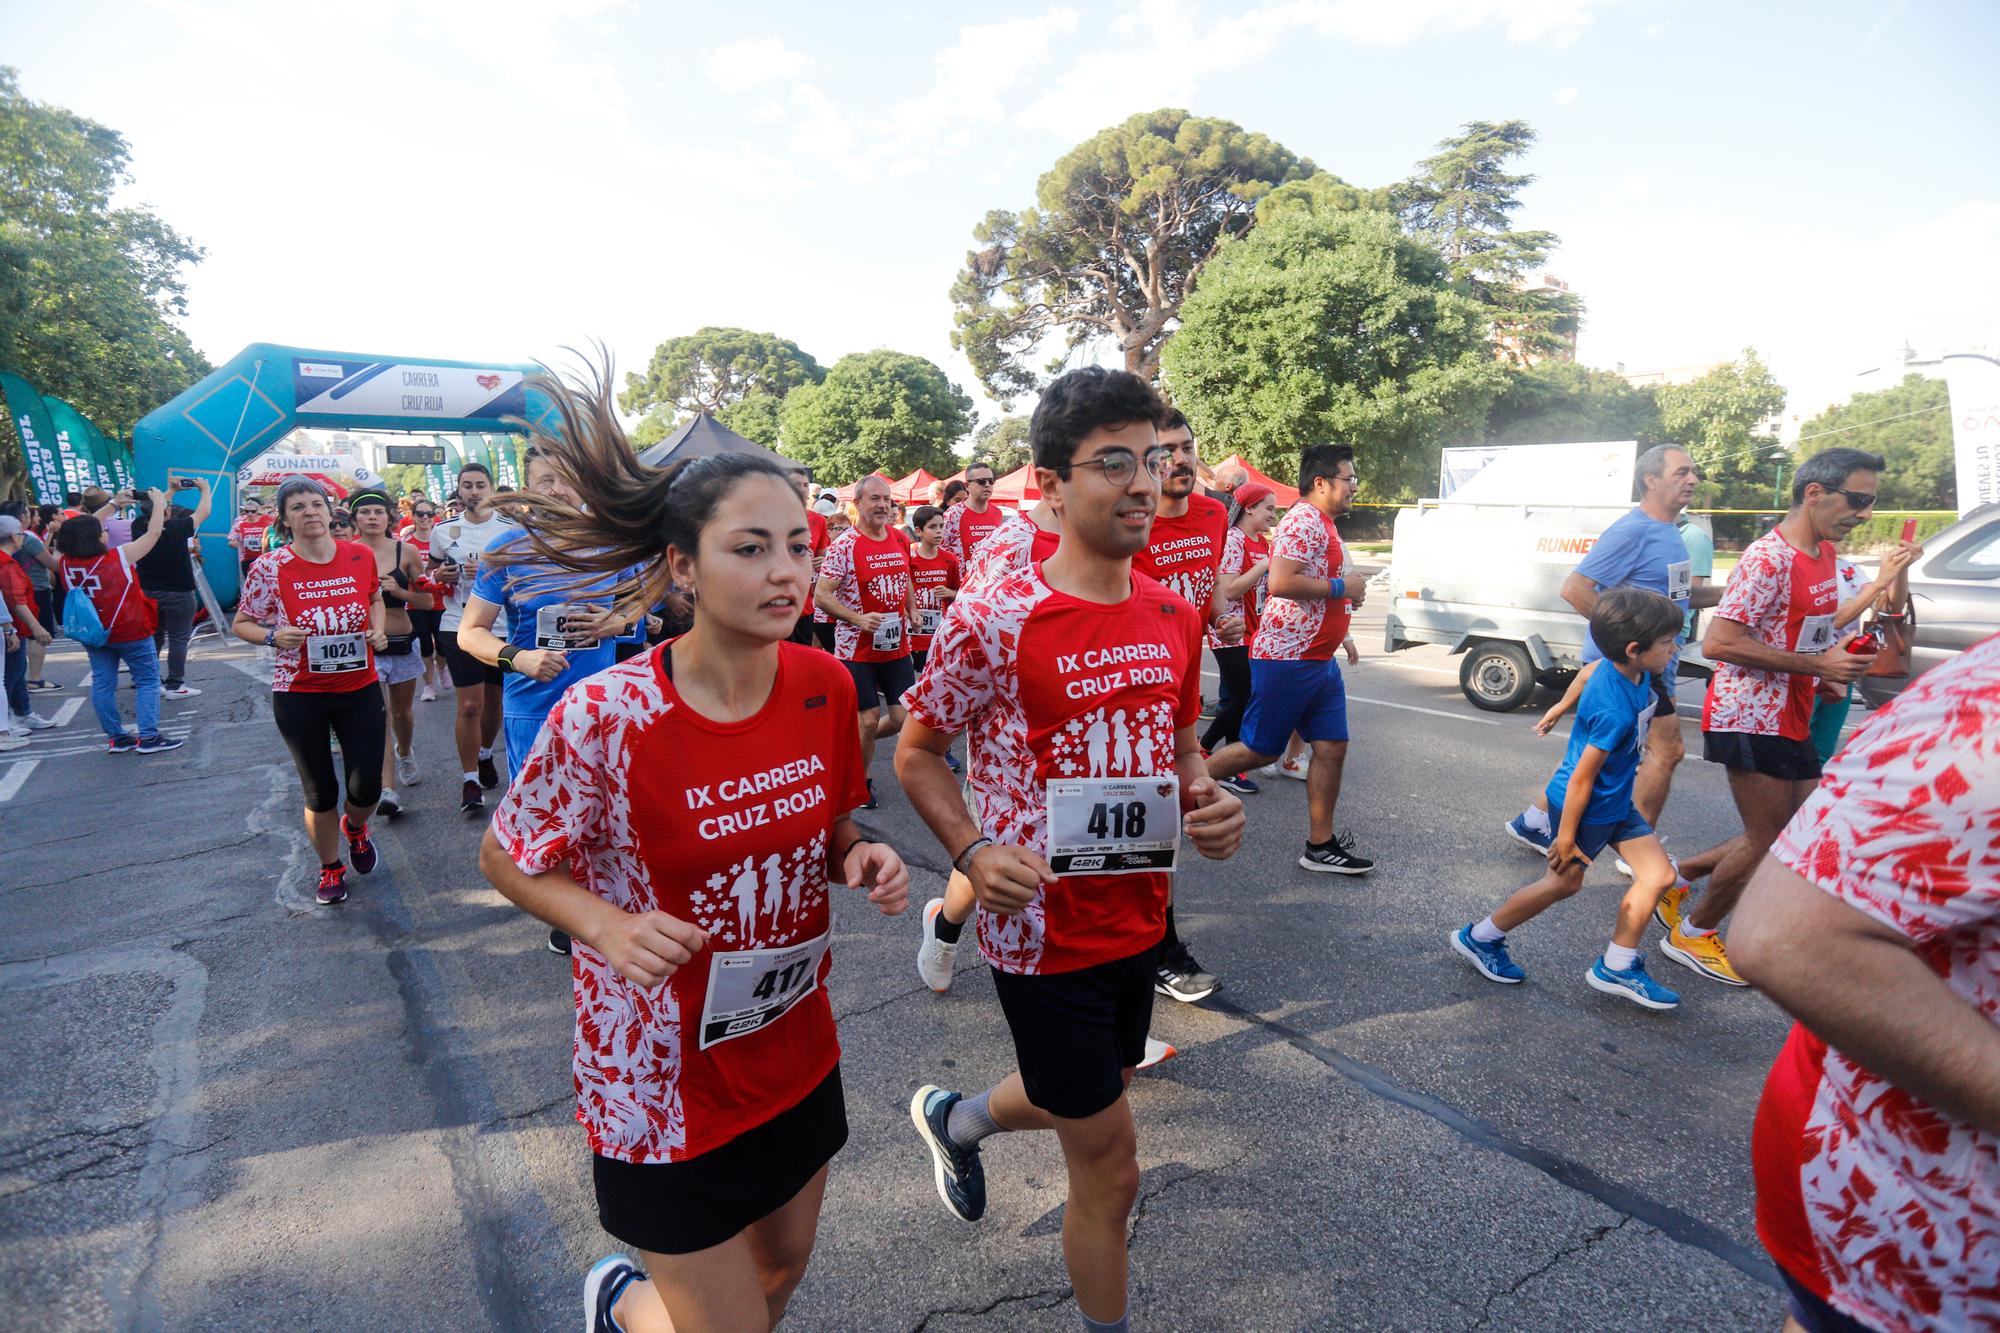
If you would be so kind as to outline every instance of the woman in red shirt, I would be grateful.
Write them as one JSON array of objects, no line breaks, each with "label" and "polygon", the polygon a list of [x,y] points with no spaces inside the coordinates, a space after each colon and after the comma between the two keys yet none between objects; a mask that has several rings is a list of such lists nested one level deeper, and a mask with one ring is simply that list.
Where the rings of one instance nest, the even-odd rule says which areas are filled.
[{"label": "woman in red shirt", "polygon": [[[160,734],[161,685],[158,658],[153,639],[158,617],[154,602],[140,589],[134,566],[158,544],[164,525],[113,549],[107,546],[103,525],[93,515],[81,514],[64,520],[55,535],[62,586],[72,595],[80,592],[89,596],[109,639],[101,646],[85,646],[92,668],[91,701],[98,720],[109,741],[110,753],[155,753],[178,748],[183,742]],[[136,734],[126,728],[115,697],[120,663],[131,672],[135,689]],[[148,492],[156,513],[165,513],[166,495],[155,487]]]},{"label": "woman in red shirt", "polygon": [[602,1225],[643,1257],[643,1273],[620,1253],[598,1263],[586,1279],[585,1298],[594,1329],[769,1328],[778,1322],[812,1250],[829,1164],[847,1133],[832,1009],[826,994],[831,885],[857,886],[886,914],[905,909],[909,875],[894,850],[865,838],[850,816],[865,797],[852,679],[833,657],[788,641],[811,590],[810,527],[783,465],[765,457],[719,453],[660,472],[637,463],[617,421],[607,375],[589,391],[546,379],[535,386],[556,404],[555,423],[532,441],[564,476],[577,499],[522,493],[528,542],[490,555],[561,589],[641,569],[622,585],[615,609],[639,617],[674,583],[695,593],[690,631],[568,688],[495,814],[481,848],[481,869],[502,894],[571,938],[577,1021],[572,1062]]},{"label": "woman in red shirt", "polygon": [[[1262,539],[1276,517],[1275,496],[1268,487],[1249,481],[1238,487],[1230,501],[1230,525],[1218,574],[1226,601],[1224,616],[1242,615],[1246,626],[1240,642],[1224,643],[1211,633],[1209,647],[1219,668],[1221,700],[1210,726],[1200,739],[1204,750],[1215,750],[1238,739],[1250,692],[1249,646],[1258,622],[1269,565],[1268,548]],[[1241,776],[1222,780],[1222,785],[1240,795],[1258,791],[1253,781]]]},{"label": "woman in red shirt", "polygon": [[[348,888],[338,846],[344,836],[354,871],[365,876],[376,866],[378,854],[366,827],[380,797],[387,720],[373,655],[387,645],[386,614],[374,554],[362,544],[332,538],[332,508],[316,481],[294,476],[278,489],[276,526],[291,537],[290,543],[258,558],[246,579],[232,627],[243,641],[274,649],[272,710],[279,732],[290,750],[303,787],[306,827],[321,864],[316,900],[328,905],[345,901]],[[342,791],[331,748],[337,736],[345,771],[346,811],[336,815]]]},{"label": "woman in red shirt", "polygon": [[[426,609],[412,606],[409,612],[412,627],[423,663],[423,671],[420,701],[435,701],[440,676],[436,655],[436,638],[443,614],[442,603]],[[430,558],[429,546],[438,515],[436,503],[420,495],[411,502],[409,525],[400,535],[404,542],[417,550],[427,574],[434,565]]]}]

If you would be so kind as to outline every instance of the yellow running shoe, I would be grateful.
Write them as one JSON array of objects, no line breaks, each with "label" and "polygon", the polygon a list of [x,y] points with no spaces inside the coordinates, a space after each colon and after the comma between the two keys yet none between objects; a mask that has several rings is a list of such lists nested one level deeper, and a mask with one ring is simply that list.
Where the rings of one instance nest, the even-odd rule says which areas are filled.
[{"label": "yellow running shoe", "polygon": [[1678,928],[1683,917],[1689,889],[1684,881],[1667,890],[1657,903],[1653,911],[1654,918],[1662,927],[1670,932]]},{"label": "yellow running shoe", "polygon": [[1688,936],[1677,923],[1661,943],[1661,949],[1668,957],[1709,978],[1734,986],[1749,985],[1734,970],[1727,958],[1721,934]]}]

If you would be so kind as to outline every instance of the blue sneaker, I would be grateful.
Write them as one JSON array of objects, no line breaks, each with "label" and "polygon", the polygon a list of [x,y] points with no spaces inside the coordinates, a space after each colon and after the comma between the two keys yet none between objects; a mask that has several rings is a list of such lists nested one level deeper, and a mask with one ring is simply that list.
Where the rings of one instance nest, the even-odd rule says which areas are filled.
[{"label": "blue sneaker", "polygon": [[967,1222],[977,1221],[983,1214],[986,1204],[985,1184],[978,1146],[963,1149],[948,1134],[948,1122],[951,1110],[961,1099],[961,1095],[927,1084],[914,1094],[910,1106],[911,1120],[933,1155],[935,1183],[941,1199],[956,1216]]},{"label": "blue sneaker", "polygon": [[1217,786],[1239,796],[1259,794],[1260,789],[1257,784],[1245,775],[1234,775],[1217,780]]},{"label": "blue sneaker", "polygon": [[1518,984],[1525,979],[1525,971],[1510,958],[1504,938],[1484,944],[1472,936],[1472,925],[1468,924],[1452,933],[1449,939],[1452,948],[1469,962],[1487,979],[1503,984]]},{"label": "blue sneaker", "polygon": [[1636,959],[1632,967],[1626,970],[1610,970],[1601,955],[1586,974],[1586,981],[1593,988],[1603,993],[1615,995],[1653,1010],[1669,1010],[1677,1008],[1680,1001],[1679,995],[1659,983],[1648,975],[1643,957]]},{"label": "blue sneaker", "polygon": [[607,1256],[596,1263],[586,1277],[584,1292],[584,1308],[588,1333],[621,1333],[621,1327],[612,1316],[613,1308],[631,1282],[644,1280],[644,1274],[622,1253]]},{"label": "blue sneaker", "polygon": [[1517,842],[1546,856],[1552,845],[1553,837],[1552,832],[1541,832],[1529,827],[1523,815],[1518,815],[1506,822],[1504,828],[1506,833]]},{"label": "blue sneaker", "polygon": [[948,749],[945,754],[945,761],[949,770],[956,775],[962,773],[962,766],[954,752]]}]

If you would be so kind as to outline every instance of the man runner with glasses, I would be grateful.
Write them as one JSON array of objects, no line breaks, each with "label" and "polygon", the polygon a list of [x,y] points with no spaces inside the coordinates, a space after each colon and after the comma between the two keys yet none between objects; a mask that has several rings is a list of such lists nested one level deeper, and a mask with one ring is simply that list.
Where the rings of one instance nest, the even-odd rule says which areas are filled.
[{"label": "man runner with glasses", "polygon": [[1351,445],[1325,444],[1306,447],[1300,464],[1300,501],[1285,514],[1270,545],[1269,595],[1251,651],[1252,689],[1239,741],[1213,753],[1207,762],[1210,776],[1220,779],[1269,763],[1281,756],[1294,731],[1311,746],[1308,792],[1309,832],[1300,867],[1319,872],[1361,876],[1374,868],[1374,861],[1355,853],[1352,835],[1336,836],[1335,819],[1349,737],[1343,676],[1334,658],[1346,637],[1353,610],[1366,598],[1364,581],[1343,579],[1344,547],[1333,520],[1351,509],[1358,486]]},{"label": "man runner with glasses", "polygon": [[991,502],[995,480],[994,469],[987,463],[975,460],[965,469],[966,500],[949,505],[945,514],[945,530],[940,546],[964,567],[978,548],[1007,518],[1006,512]]},{"label": "man runner with glasses", "polygon": [[[1821,765],[1808,734],[1818,680],[1843,688],[1866,672],[1869,658],[1849,653],[1836,638],[1834,623],[1840,598],[1834,546],[1870,515],[1884,459],[1875,453],[1833,447],[1803,462],[1794,478],[1791,510],[1772,530],[1746,548],[1713,613],[1701,647],[1716,665],[1707,693],[1702,724],[1705,759],[1726,766],[1731,793],[1743,822],[1743,842],[1720,859],[1703,892],[1660,944],[1666,955],[1713,980],[1743,986],[1728,960],[1719,930],[1751,874],[1821,777]],[[1710,852],[1689,860],[1707,864]]]}]

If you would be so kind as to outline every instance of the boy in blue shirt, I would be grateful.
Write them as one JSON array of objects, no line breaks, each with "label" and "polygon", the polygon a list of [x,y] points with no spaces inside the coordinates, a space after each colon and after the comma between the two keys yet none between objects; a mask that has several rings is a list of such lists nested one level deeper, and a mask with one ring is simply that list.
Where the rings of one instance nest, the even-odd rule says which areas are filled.
[{"label": "boy in blue shirt", "polygon": [[1586,867],[1607,846],[1615,846],[1634,871],[1632,884],[1622,899],[1609,946],[1584,976],[1591,987],[1657,1011],[1676,1008],[1680,997],[1650,977],[1638,951],[1647,917],[1677,876],[1649,823],[1633,808],[1633,785],[1658,698],[1648,677],[1666,668],[1682,626],[1682,610],[1665,596],[1635,588],[1617,588],[1600,597],[1590,619],[1590,635],[1611,669],[1597,668],[1582,692],[1564,760],[1545,789],[1554,833],[1544,876],[1516,892],[1491,916],[1451,933],[1450,946],[1491,981],[1517,985],[1526,975],[1507,953],[1506,934],[1581,888]]}]

